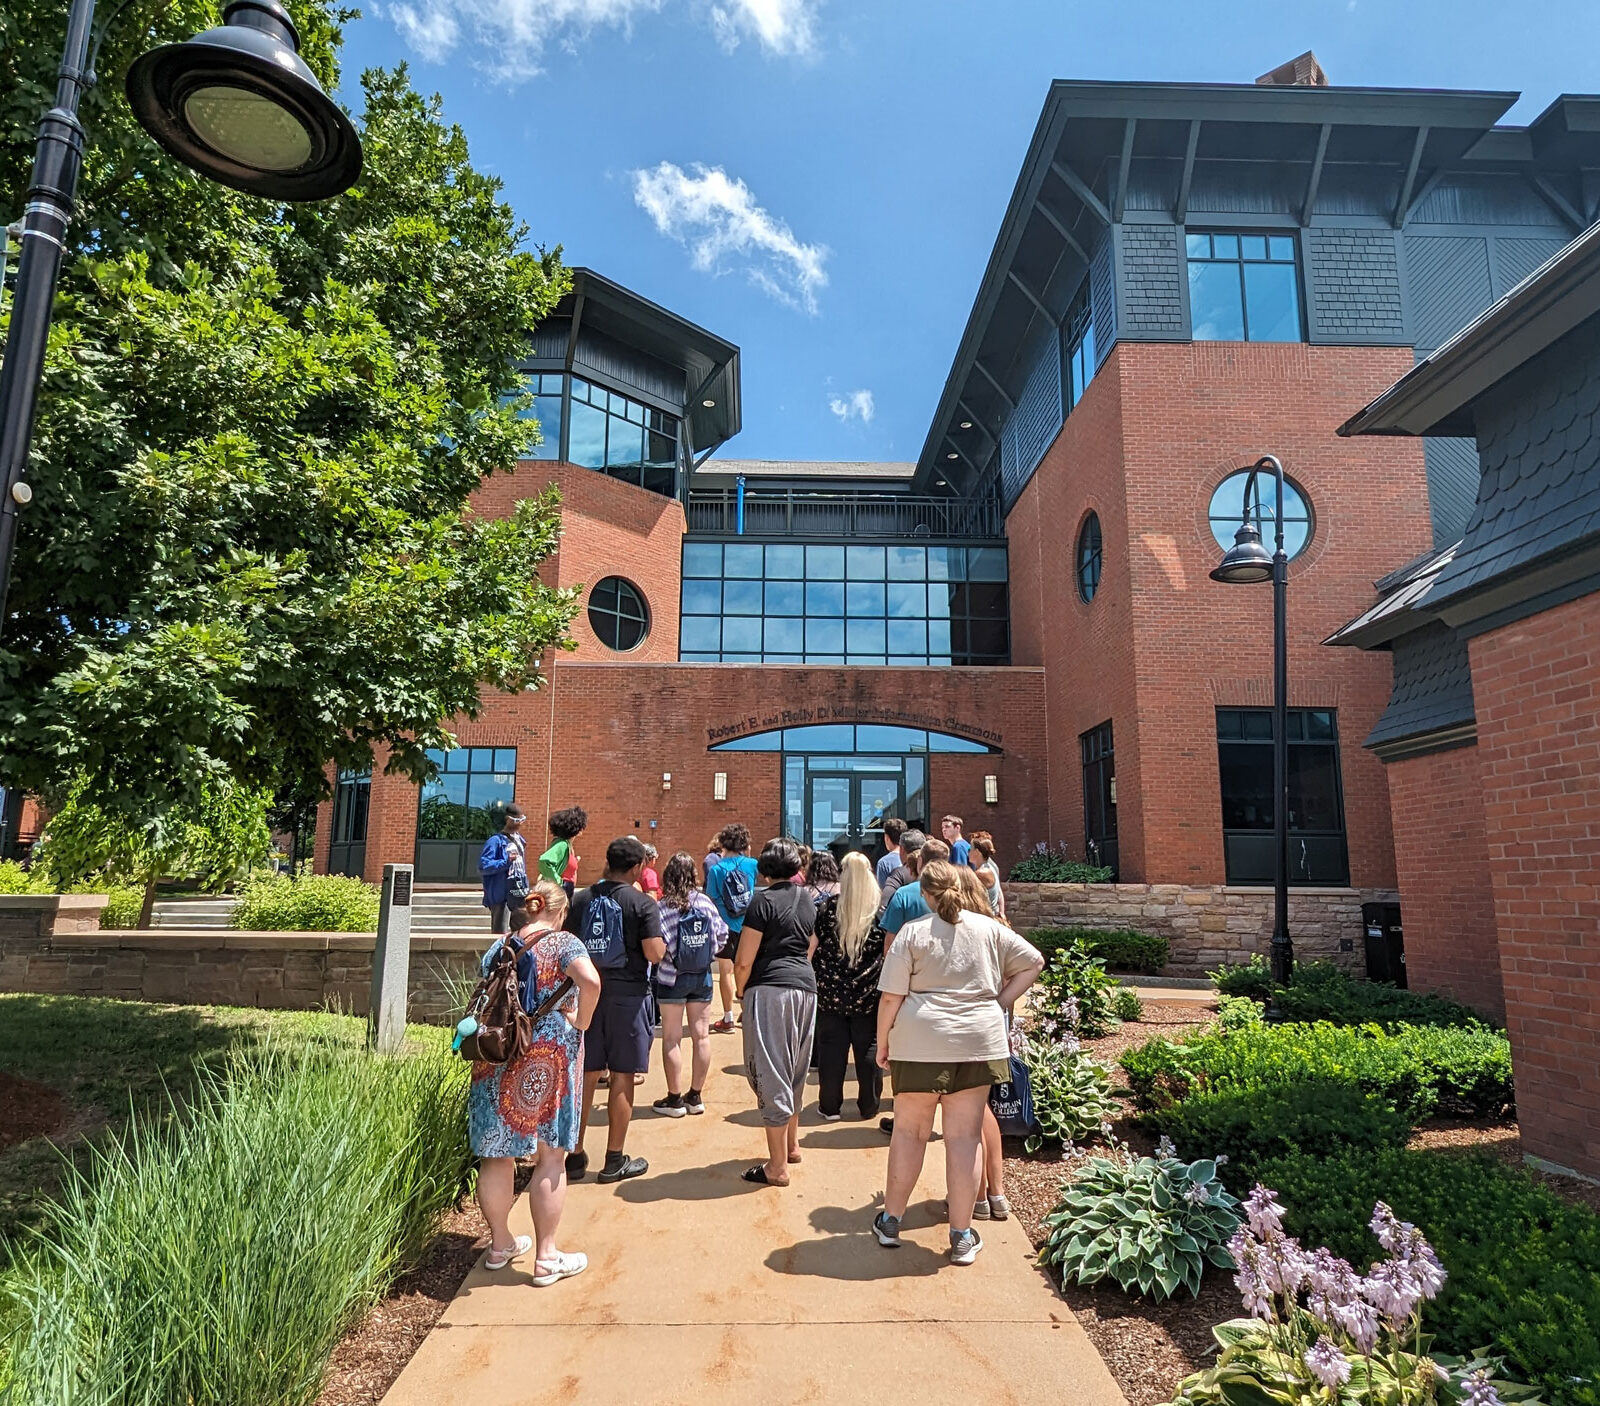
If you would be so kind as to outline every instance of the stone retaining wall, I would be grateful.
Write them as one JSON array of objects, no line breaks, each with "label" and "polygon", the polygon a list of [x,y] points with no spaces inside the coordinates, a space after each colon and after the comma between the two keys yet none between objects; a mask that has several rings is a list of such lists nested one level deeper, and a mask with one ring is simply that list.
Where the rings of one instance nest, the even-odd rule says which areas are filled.
[{"label": "stone retaining wall", "polygon": [[[15,934],[0,929],[0,991],[91,996],[181,1004],[218,1004],[287,1009],[333,1009],[364,1016],[369,1006],[374,934],[261,933],[191,929],[58,933],[47,937]],[[482,935],[465,936],[421,935],[413,937],[410,962],[411,1018],[426,1021],[452,1020],[459,1000],[477,979],[478,960],[487,942]]]},{"label": "stone retaining wall", "polygon": [[109,897],[102,894],[0,894],[0,941],[10,938],[41,939],[60,934],[98,931],[101,916]]},{"label": "stone retaining wall", "polygon": [[[1008,918],[1022,932],[1041,927],[1127,928],[1166,937],[1170,945],[1169,974],[1196,975],[1225,964],[1244,964],[1254,952],[1267,956],[1271,936],[1273,896],[1271,890],[1223,886],[1023,884],[1005,884]],[[1393,890],[1291,889],[1289,900],[1289,924],[1297,958],[1330,960],[1352,972],[1365,972],[1361,907],[1365,902],[1398,902]]]}]

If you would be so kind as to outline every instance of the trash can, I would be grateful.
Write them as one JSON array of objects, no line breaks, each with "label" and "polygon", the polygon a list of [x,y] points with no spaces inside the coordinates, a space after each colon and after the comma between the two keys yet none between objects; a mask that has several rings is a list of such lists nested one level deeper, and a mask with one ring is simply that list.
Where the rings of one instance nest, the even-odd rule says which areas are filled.
[{"label": "trash can", "polygon": [[1393,903],[1366,903],[1361,906],[1365,936],[1366,974],[1370,981],[1389,983],[1401,988],[1407,987],[1400,905]]}]

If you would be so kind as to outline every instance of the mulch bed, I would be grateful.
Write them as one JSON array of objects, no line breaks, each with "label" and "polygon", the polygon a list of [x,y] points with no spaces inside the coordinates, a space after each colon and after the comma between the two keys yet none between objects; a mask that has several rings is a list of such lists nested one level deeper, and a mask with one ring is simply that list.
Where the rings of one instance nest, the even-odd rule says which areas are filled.
[{"label": "mulch bed", "polygon": [[48,1085],[0,1071],[0,1151],[40,1136],[58,1136],[67,1130],[70,1122],[70,1110],[66,1100],[58,1091]]}]

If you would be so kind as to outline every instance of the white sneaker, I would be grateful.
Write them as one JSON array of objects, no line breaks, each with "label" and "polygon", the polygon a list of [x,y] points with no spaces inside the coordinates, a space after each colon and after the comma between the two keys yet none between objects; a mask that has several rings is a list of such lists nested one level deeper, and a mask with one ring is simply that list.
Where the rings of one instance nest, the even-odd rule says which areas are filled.
[{"label": "white sneaker", "polygon": [[821,1113],[820,1116],[824,1122],[833,1123],[838,1122],[842,1120],[842,1113]]},{"label": "white sneaker", "polygon": [[553,1259],[537,1261],[532,1283],[538,1287],[548,1287],[565,1278],[575,1276],[583,1272],[588,1266],[587,1256],[582,1253],[558,1253]]},{"label": "white sneaker", "polygon": [[970,1229],[959,1232],[951,1232],[950,1242],[950,1251],[951,1263],[955,1265],[971,1265],[983,1247],[983,1242],[976,1230]]},{"label": "white sneaker", "polygon": [[528,1236],[516,1236],[514,1249],[506,1252],[497,1251],[491,1248],[485,1258],[484,1264],[486,1269],[492,1271],[503,1270],[517,1258],[527,1253],[533,1246],[532,1238]]}]

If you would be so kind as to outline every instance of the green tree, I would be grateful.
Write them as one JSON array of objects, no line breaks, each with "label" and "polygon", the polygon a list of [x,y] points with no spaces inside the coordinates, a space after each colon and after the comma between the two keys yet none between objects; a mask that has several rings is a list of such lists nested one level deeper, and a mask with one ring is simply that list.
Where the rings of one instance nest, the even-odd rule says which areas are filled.
[{"label": "green tree", "polygon": [[[81,777],[101,809],[125,815],[141,830],[175,808],[192,814],[218,777],[248,789],[321,787],[324,764],[364,765],[375,743],[390,748],[389,769],[423,776],[426,748],[451,745],[446,719],[478,711],[480,690],[536,687],[544,651],[565,646],[576,594],[542,587],[536,568],[557,542],[556,500],[550,489],[497,520],[473,514],[468,497],[493,474],[509,470],[531,434],[514,364],[569,283],[556,254],[525,248],[526,235],[493,179],[472,168],[465,138],[398,70],[362,76],[365,172],[350,194],[308,208],[267,203],[208,184],[161,154],[134,123],[121,96],[123,72],[138,51],[216,21],[212,6],[187,0],[158,10],[142,0],[113,29],[84,118],[90,132],[80,212],[58,299],[30,475],[36,497],[23,520],[0,656],[0,780],[57,798]],[[19,213],[37,115],[48,102],[65,13],[53,0],[0,0],[0,215]],[[307,61],[332,90],[343,11],[319,0],[293,6]]]}]

